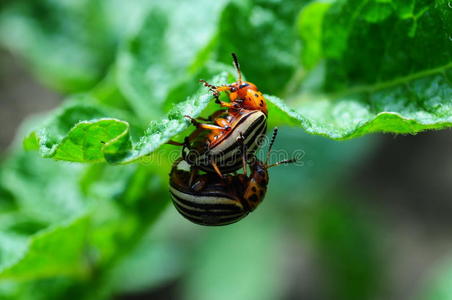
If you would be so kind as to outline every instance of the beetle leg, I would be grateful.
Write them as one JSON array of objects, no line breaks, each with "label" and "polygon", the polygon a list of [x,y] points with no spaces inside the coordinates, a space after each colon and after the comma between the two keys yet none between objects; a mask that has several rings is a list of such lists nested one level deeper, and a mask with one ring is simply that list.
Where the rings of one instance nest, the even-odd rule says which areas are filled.
[{"label": "beetle leg", "polygon": [[203,131],[198,129],[194,131],[187,137],[185,137],[183,142],[179,142],[171,140],[167,141],[166,144],[168,144],[178,146],[182,146],[186,148],[190,148],[190,141],[191,141],[197,137],[197,136]]},{"label": "beetle leg", "polygon": [[207,178],[202,176],[201,176],[196,182],[191,185],[192,190],[196,191],[197,192],[201,191],[203,189],[207,182]]},{"label": "beetle leg", "polygon": [[233,103],[225,102],[218,99],[216,99],[215,102],[221,106],[224,107],[231,108],[235,107]]},{"label": "beetle leg", "polygon": [[168,144],[178,146],[184,146],[185,144],[185,142],[179,142],[171,140],[167,141],[166,144]]},{"label": "beetle leg", "polygon": [[209,88],[210,92],[212,92],[213,95],[217,102],[218,100],[220,91],[218,91],[217,87],[208,83],[207,81],[201,79],[200,82],[202,82],[205,87]]},{"label": "beetle leg", "polygon": [[187,115],[184,116],[189,119],[190,119],[191,123],[198,128],[206,129],[211,130],[227,130],[231,129],[229,127],[225,128],[217,125],[200,123],[193,118]]},{"label": "beetle leg", "polygon": [[204,86],[209,88],[209,90],[214,91],[216,91],[217,87],[213,85],[208,83],[206,80],[201,79],[199,80],[202,84],[203,83]]},{"label": "beetle leg", "polygon": [[197,174],[198,173],[198,169],[193,167],[192,168],[191,166],[190,171],[189,186],[193,188],[193,186],[196,186],[194,185],[193,184],[194,178]]},{"label": "beetle leg", "polygon": [[210,84],[204,80],[200,80],[200,82],[202,82],[204,86],[208,87],[209,89],[212,93],[215,99],[215,103],[219,104],[223,107],[232,108],[234,105],[232,103],[224,102],[219,99],[219,96],[221,92],[229,92],[231,89],[230,85],[216,86]]},{"label": "beetle leg", "polygon": [[210,118],[198,117],[195,119],[198,121],[207,121],[205,122],[210,121],[212,120]]},{"label": "beetle leg", "polygon": [[216,86],[215,89],[218,93],[225,91],[230,91],[231,89],[232,88],[228,85],[224,85],[222,86]]},{"label": "beetle leg", "polygon": [[185,153],[185,149],[187,148],[190,149],[190,137],[186,137],[185,136],[184,141],[182,144],[182,153]]},{"label": "beetle leg", "polygon": [[231,127],[231,123],[227,120],[223,118],[217,118],[216,120],[215,118],[215,123],[219,126],[225,129],[225,130],[229,130]]},{"label": "beetle leg", "polygon": [[226,128],[216,125],[210,124],[199,124],[197,127],[199,128],[211,130],[215,130],[226,131],[230,130],[230,127],[226,127]]},{"label": "beetle leg", "polygon": [[219,110],[215,112],[207,118],[201,117],[196,118],[196,120],[204,121],[208,121],[213,122],[216,118],[220,117],[220,116],[225,114],[226,110]]},{"label": "beetle leg", "polygon": [[217,111],[211,115],[209,116],[208,121],[213,121],[217,118],[226,113],[226,110],[219,110]]},{"label": "beetle leg", "polygon": [[223,178],[223,176],[215,161],[213,161],[211,162],[212,166],[217,174],[222,178]]}]

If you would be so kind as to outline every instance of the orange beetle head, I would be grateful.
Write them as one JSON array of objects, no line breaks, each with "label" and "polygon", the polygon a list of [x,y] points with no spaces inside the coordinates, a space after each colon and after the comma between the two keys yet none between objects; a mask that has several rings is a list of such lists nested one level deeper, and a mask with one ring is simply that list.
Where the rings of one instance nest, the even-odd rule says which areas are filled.
[{"label": "orange beetle head", "polygon": [[230,93],[229,96],[230,100],[236,103],[237,107],[249,110],[261,110],[266,116],[268,112],[267,109],[266,102],[261,92],[259,92],[257,87],[252,82],[242,81],[242,76],[238,59],[236,54],[232,53],[233,62],[238,74],[238,78],[236,82],[229,85],[228,89]]},{"label": "orange beetle head", "polygon": [[258,91],[257,87],[253,83],[244,81],[238,81],[228,86],[230,92],[229,96],[230,100],[237,103],[239,107],[249,110],[259,110],[266,114],[268,113],[267,108],[266,102],[261,92]]}]

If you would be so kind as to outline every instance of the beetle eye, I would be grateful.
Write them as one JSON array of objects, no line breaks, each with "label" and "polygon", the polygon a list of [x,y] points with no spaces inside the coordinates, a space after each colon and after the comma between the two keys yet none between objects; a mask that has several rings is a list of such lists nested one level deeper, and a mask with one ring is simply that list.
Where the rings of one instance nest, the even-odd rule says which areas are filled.
[{"label": "beetle eye", "polygon": [[235,92],[237,89],[238,88],[232,87],[230,89],[231,92]]}]

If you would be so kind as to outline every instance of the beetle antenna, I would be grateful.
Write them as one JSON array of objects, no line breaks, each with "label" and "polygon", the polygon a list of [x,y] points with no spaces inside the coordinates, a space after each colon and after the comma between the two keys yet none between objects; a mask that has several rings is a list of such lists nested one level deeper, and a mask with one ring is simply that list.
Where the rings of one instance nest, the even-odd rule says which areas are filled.
[{"label": "beetle antenna", "polygon": [[278,128],[276,126],[273,131],[273,133],[269,146],[267,153],[265,164],[267,165],[269,161],[270,157],[270,156],[272,149],[274,143],[278,132]]},{"label": "beetle antenna", "polygon": [[238,61],[237,55],[234,53],[232,53],[234,67],[235,67],[238,73],[238,81],[240,85],[242,82],[242,76],[240,68],[240,65]]},{"label": "beetle antenna", "polygon": [[285,164],[295,163],[298,160],[293,158],[292,159],[288,159],[281,161],[278,162],[270,165],[266,167],[268,168],[267,169],[280,165]]}]

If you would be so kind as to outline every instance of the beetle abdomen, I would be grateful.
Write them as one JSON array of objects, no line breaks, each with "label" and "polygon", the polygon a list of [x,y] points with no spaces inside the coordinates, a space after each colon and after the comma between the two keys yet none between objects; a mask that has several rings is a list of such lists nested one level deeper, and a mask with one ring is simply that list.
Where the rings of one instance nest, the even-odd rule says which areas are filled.
[{"label": "beetle abdomen", "polygon": [[202,225],[217,226],[230,224],[238,221],[247,215],[248,213],[238,199],[235,199],[223,193],[214,193],[209,191],[193,192],[186,190],[181,190],[171,184],[170,189],[172,200],[177,210],[186,218],[194,223]]}]

